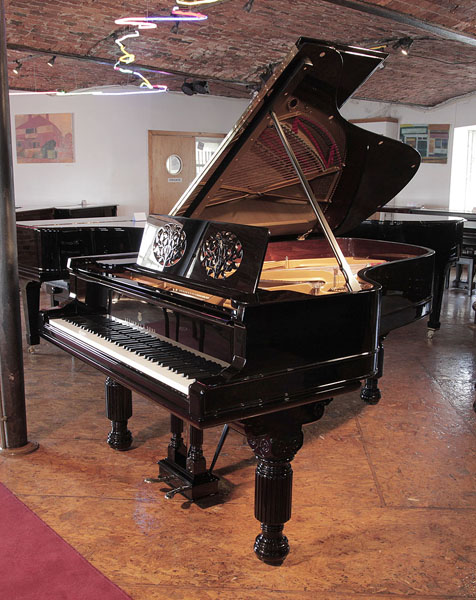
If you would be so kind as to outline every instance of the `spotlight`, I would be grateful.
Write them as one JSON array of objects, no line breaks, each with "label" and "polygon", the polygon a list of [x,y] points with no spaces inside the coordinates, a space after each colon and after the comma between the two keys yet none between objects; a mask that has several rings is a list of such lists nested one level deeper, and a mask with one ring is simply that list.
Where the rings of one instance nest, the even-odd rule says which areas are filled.
[{"label": "spotlight", "polygon": [[22,63],[21,61],[17,59],[15,62],[16,62],[16,64],[13,68],[13,73],[17,75],[22,67]]},{"label": "spotlight", "polygon": [[193,88],[193,84],[190,82],[186,82],[186,81],[182,84],[181,88],[182,92],[187,95],[190,96],[194,95],[197,92],[194,92]]},{"label": "spotlight", "polygon": [[244,6],[243,5],[243,9],[247,12],[251,12],[253,6],[254,0],[248,0]]},{"label": "spotlight", "polygon": [[192,85],[195,93],[204,94],[209,94],[209,86],[207,81],[194,81]]},{"label": "spotlight", "polygon": [[197,94],[209,94],[209,86],[207,81],[198,80],[191,82],[184,82],[181,87],[182,92],[190,96]]},{"label": "spotlight", "polygon": [[48,66],[53,67],[56,59],[56,55],[53,55],[48,62],[47,61]]},{"label": "spotlight", "polygon": [[392,46],[395,49],[400,49],[400,52],[405,55],[408,55],[409,53],[410,48],[413,43],[413,39],[409,37],[399,38]]}]

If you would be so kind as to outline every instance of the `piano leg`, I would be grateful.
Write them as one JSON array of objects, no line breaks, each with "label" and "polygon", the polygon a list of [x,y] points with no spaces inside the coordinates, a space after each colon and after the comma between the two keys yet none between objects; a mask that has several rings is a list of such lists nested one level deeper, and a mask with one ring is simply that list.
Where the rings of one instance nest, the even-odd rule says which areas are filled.
[{"label": "piano leg", "polygon": [[378,371],[376,376],[366,380],[360,394],[361,399],[367,403],[373,405],[377,404],[381,398],[381,393],[378,387],[378,382],[383,373],[383,362],[384,356],[383,339],[379,340],[378,353]]},{"label": "piano leg", "polygon": [[261,524],[261,532],[255,540],[254,549],[258,558],[269,565],[278,566],[283,562],[289,551],[288,541],[283,532],[284,525],[291,517],[293,471],[290,463],[303,444],[303,435],[301,425],[297,425],[282,423],[282,427],[269,429],[266,433],[259,435],[247,434],[248,443],[258,459],[255,478],[255,517]]},{"label": "piano leg", "polygon": [[26,329],[26,337],[28,345],[32,346],[40,344],[38,315],[40,303],[40,293],[41,283],[36,281],[28,281],[20,280],[20,286],[23,305],[24,317]]},{"label": "piano leg", "polygon": [[132,392],[108,376],[105,383],[106,411],[106,416],[111,422],[111,430],[107,438],[107,442],[114,450],[126,450],[130,448],[133,439],[131,433],[127,428],[128,420],[132,415]]},{"label": "piano leg", "polygon": [[439,330],[441,325],[440,318],[442,302],[445,286],[445,282],[451,266],[450,262],[446,260],[443,264],[442,265],[440,260],[435,266],[433,289],[433,298],[431,311],[429,316],[428,327],[431,330]]}]

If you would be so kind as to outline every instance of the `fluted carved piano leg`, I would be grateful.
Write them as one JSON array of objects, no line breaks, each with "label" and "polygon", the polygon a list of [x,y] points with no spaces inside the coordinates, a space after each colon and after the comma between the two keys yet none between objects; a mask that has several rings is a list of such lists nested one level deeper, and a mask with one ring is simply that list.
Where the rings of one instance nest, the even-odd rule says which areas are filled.
[{"label": "fluted carved piano leg", "polygon": [[366,380],[360,394],[361,399],[367,403],[373,405],[377,404],[381,398],[381,393],[378,386],[378,382],[383,373],[383,362],[384,356],[383,339],[379,341],[378,352],[378,371],[376,376]]},{"label": "fluted carved piano leg", "polygon": [[290,463],[303,444],[303,436],[301,426],[295,426],[286,431],[277,430],[260,435],[247,435],[248,442],[258,459],[255,480],[255,516],[261,523],[261,533],[257,536],[254,547],[257,557],[264,562],[271,565],[278,566],[283,562],[289,551],[288,540],[283,533],[284,523],[291,518],[293,470]]},{"label": "fluted carved piano leg", "polygon": [[106,416],[111,422],[111,430],[107,438],[107,442],[114,450],[126,450],[130,448],[133,440],[131,432],[127,429],[128,420],[132,415],[132,392],[108,376],[105,383],[106,411]]}]

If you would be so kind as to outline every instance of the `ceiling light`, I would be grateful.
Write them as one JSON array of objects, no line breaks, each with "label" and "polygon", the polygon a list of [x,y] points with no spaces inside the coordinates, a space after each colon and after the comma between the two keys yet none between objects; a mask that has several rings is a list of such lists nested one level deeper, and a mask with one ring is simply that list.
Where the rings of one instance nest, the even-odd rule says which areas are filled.
[{"label": "ceiling light", "polygon": [[53,67],[56,59],[56,57],[54,54],[47,63],[49,65],[47,66]]},{"label": "ceiling light", "polygon": [[413,43],[413,39],[409,37],[399,38],[392,46],[395,49],[399,49],[402,54],[407,55],[409,54],[409,50],[411,46]]},{"label": "ceiling light", "polygon": [[16,62],[16,64],[13,68],[13,72],[14,74],[18,74],[22,66],[22,62],[21,61],[17,59],[15,62]]}]

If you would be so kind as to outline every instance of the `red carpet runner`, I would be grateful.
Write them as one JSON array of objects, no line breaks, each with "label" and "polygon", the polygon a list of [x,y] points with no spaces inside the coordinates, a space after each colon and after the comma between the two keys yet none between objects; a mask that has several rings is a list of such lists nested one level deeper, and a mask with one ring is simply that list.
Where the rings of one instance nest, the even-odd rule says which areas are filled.
[{"label": "red carpet runner", "polygon": [[129,596],[103,575],[0,483],[0,599],[5,600],[131,600]]}]

